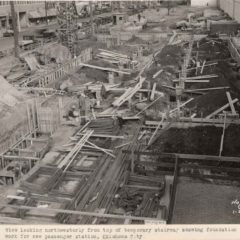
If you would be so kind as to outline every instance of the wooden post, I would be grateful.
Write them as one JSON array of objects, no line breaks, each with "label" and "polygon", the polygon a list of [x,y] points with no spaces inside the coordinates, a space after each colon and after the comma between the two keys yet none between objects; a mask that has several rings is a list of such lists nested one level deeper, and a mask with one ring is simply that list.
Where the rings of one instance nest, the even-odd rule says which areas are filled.
[{"label": "wooden post", "polygon": [[220,157],[222,155],[223,147],[225,133],[226,125],[226,113],[224,113],[224,117],[223,132],[221,138],[220,148],[219,155]]},{"label": "wooden post", "polygon": [[14,1],[10,1],[11,11],[12,21],[12,25],[14,33],[14,49],[15,57],[18,58],[19,58],[19,33],[17,23],[17,19],[15,10]]},{"label": "wooden post", "polygon": [[230,92],[226,92],[227,97],[230,105],[231,110],[233,115],[236,115],[237,114],[234,106],[232,101],[233,101],[231,97]]},{"label": "wooden post", "polygon": [[135,161],[134,150],[136,148],[132,147],[131,154],[131,172],[133,175],[134,171],[134,159]]},{"label": "wooden post", "polygon": [[60,125],[62,123],[63,115],[63,101],[62,97],[59,97],[58,99],[59,105],[58,103],[59,109],[59,119]]},{"label": "wooden post", "polygon": [[34,118],[32,119],[33,125],[33,130],[34,138],[36,138],[36,114],[35,101],[31,104],[32,117]]},{"label": "wooden post", "polygon": [[26,106],[27,104],[27,111],[28,125],[28,129],[30,133],[31,131],[31,119],[30,114],[29,105],[27,102]]},{"label": "wooden post", "polygon": [[90,16],[91,30],[91,35],[93,36],[95,34],[94,27],[93,12],[92,5],[92,1],[89,1],[90,11]]}]

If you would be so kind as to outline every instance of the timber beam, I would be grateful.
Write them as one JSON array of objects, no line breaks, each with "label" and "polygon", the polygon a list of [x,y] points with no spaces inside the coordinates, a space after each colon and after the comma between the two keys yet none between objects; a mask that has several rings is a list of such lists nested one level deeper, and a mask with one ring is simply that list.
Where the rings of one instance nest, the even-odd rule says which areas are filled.
[{"label": "timber beam", "polygon": [[[206,155],[188,154],[170,153],[166,153],[155,151],[134,151],[133,153],[137,155],[152,156],[159,156],[159,158],[167,159],[168,158],[174,158],[177,156],[179,160],[183,159],[184,160],[188,160],[195,161],[193,160],[210,161],[229,162],[233,162],[240,163],[240,157],[228,157],[224,156]],[[130,150],[122,150],[122,152],[128,154],[132,154],[132,151]]]},{"label": "timber beam", "polygon": [[[86,216],[93,217],[105,218],[114,219],[120,219],[124,220],[126,219],[142,221],[148,221],[146,220],[152,221],[161,222],[160,220],[156,218],[142,217],[133,216],[125,215],[107,214],[94,212],[90,212],[71,210],[60,209],[46,208],[41,208],[41,211],[46,212],[47,215],[49,212],[54,213],[62,213],[69,214]],[[1,204],[0,207],[3,208],[10,208],[22,210],[39,210],[39,208],[38,207],[24,206],[5,204]],[[162,221],[162,224],[166,223],[164,222],[166,221]]]}]

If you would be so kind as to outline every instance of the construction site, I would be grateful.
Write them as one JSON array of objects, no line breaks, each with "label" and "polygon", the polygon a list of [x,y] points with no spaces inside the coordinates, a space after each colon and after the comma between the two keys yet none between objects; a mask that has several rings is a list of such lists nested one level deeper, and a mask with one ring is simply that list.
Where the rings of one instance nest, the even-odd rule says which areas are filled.
[{"label": "construction site", "polygon": [[0,69],[0,224],[236,224],[240,223],[240,206],[232,203],[240,199],[240,37],[240,0],[167,1],[85,1],[81,8],[79,1],[54,2],[57,24],[49,27],[42,33],[33,29],[31,33],[25,34],[19,31],[14,1],[10,2],[13,37],[13,47],[1,50]]}]

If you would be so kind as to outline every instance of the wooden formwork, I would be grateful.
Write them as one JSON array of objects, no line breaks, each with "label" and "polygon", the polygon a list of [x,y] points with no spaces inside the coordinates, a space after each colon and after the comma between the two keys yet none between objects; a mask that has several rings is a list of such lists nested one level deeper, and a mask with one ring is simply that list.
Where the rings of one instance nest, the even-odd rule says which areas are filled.
[{"label": "wooden formwork", "polygon": [[52,135],[60,125],[62,120],[63,114],[63,107],[62,98],[60,97],[56,99],[57,103],[56,106],[43,106],[43,105],[40,101],[36,101],[36,108],[37,124],[39,132]]},{"label": "wooden formwork", "polygon": [[39,131],[43,133],[49,133],[52,135],[53,133],[58,127],[60,123],[59,116],[59,110],[57,109],[53,109],[49,107],[39,107],[38,110],[38,119]]},{"label": "wooden formwork", "polygon": [[74,71],[81,66],[81,63],[85,63],[91,60],[92,58],[92,48],[88,48],[84,50],[83,50],[80,55],[73,59],[68,62],[67,62],[60,67],[53,71],[49,72],[46,74],[37,78],[31,78],[31,77],[26,79],[20,83],[20,86],[26,87],[31,85],[33,82],[38,84],[38,87],[43,87],[41,88],[47,87],[54,83],[65,76],[70,72]]},{"label": "wooden formwork", "polygon": [[228,47],[232,57],[236,60],[239,65],[240,63],[240,54],[237,48],[235,47],[233,42],[231,38],[229,38],[228,41]]},{"label": "wooden formwork", "polygon": [[[2,154],[8,150],[9,148],[15,144],[25,136],[30,133],[35,133],[37,126],[36,117],[36,113],[35,104],[33,100],[29,100],[24,104],[21,105],[25,108],[23,108],[23,120],[19,122],[15,129],[11,129],[11,132],[9,132],[8,136],[4,137],[4,141],[0,144],[0,154]],[[3,134],[0,135],[3,137]]]}]

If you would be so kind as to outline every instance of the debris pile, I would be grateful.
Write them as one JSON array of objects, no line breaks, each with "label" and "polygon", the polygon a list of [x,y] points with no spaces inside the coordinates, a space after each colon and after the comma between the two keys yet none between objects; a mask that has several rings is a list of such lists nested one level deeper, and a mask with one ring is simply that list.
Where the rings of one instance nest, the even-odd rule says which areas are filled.
[{"label": "debris pile", "polygon": [[71,54],[67,47],[63,46],[59,44],[55,44],[50,47],[46,46],[48,47],[44,47],[39,50],[38,50],[40,61],[46,65],[48,63],[52,61],[53,61],[59,64],[64,63],[72,59]]}]

